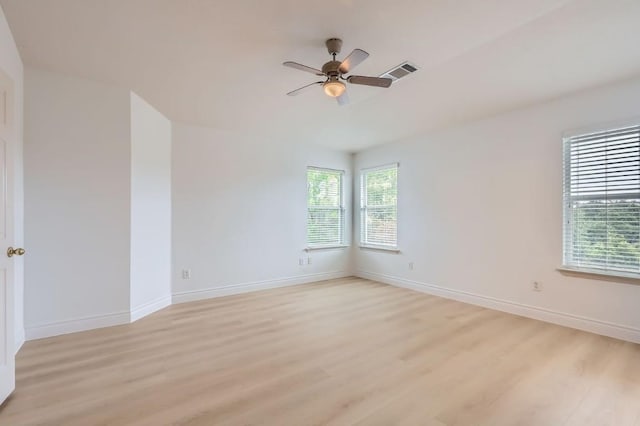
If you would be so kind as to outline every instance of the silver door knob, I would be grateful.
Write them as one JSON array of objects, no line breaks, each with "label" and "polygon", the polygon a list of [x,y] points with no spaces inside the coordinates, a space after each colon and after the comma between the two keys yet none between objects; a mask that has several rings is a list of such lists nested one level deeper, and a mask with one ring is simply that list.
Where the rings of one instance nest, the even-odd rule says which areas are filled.
[{"label": "silver door knob", "polygon": [[21,256],[25,254],[25,249],[21,248],[17,248],[9,247],[7,250],[7,256],[9,257],[13,257],[14,255]]}]

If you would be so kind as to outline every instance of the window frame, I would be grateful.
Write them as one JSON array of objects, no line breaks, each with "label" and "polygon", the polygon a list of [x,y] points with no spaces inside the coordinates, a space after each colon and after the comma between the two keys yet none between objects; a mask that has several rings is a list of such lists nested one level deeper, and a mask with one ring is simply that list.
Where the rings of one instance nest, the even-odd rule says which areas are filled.
[{"label": "window frame", "polygon": [[[305,223],[306,229],[306,251],[318,250],[348,247],[346,236],[346,221],[345,190],[345,170],[335,169],[326,167],[312,166],[307,166],[306,171],[306,202],[307,218]],[[310,243],[309,238],[309,211],[315,208],[309,205],[309,171],[313,170],[323,172],[337,173],[340,177],[339,194],[339,207],[314,207],[318,210],[337,210],[339,215],[339,242],[334,242],[323,244]]]},{"label": "window frame", "polygon": [[[622,269],[608,268],[602,268],[595,266],[583,266],[568,257],[568,245],[573,243],[570,233],[573,231],[574,225],[571,221],[572,215],[572,202],[578,197],[572,197],[570,192],[571,184],[571,140],[577,138],[607,132],[614,132],[628,128],[640,126],[640,117],[632,119],[619,121],[562,132],[562,176],[563,181],[562,186],[563,221],[562,228],[562,265],[556,269],[566,275],[584,276],[600,280],[621,281],[640,285],[640,272],[635,272]],[[581,196],[582,199],[601,200],[606,200],[606,197],[590,196]]]},{"label": "window frame", "polygon": [[[399,188],[399,174],[400,164],[396,162],[361,169],[359,174],[360,176],[360,237],[359,248],[382,251],[395,253],[399,253],[398,237],[399,235],[398,228],[399,220],[398,222],[399,212],[398,204]],[[366,223],[367,213],[370,209],[366,204],[367,195],[366,180],[367,173],[396,168],[396,201],[395,205],[396,215],[396,221],[395,244],[391,245],[367,242],[367,228]]]}]

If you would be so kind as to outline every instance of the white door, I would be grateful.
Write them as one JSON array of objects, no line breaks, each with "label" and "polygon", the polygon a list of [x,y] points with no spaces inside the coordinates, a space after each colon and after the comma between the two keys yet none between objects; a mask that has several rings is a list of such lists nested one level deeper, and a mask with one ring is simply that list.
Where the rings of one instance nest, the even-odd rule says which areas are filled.
[{"label": "white door", "polygon": [[13,266],[14,258],[7,255],[7,249],[14,243],[13,212],[14,205],[13,182],[14,159],[13,153],[16,137],[16,130],[13,121],[14,113],[14,88],[13,81],[0,69],[0,404],[11,394],[15,387],[14,326],[14,270]]}]

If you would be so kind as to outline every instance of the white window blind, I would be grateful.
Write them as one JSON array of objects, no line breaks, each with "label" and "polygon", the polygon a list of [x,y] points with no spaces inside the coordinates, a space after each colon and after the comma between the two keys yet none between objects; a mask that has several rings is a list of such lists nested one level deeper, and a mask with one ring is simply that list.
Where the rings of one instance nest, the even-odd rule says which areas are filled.
[{"label": "white window blind", "polygon": [[361,243],[365,246],[378,246],[386,248],[397,248],[397,186],[398,168],[397,164],[372,169],[363,170],[361,174]]},{"label": "white window blind", "polygon": [[316,247],[342,245],[344,241],[344,225],[343,180],[344,172],[342,171],[309,167],[307,171],[307,204],[308,208],[307,229],[307,243],[309,247]]},{"label": "white window blind", "polygon": [[640,273],[640,125],[564,138],[564,265],[570,267],[636,273]]}]

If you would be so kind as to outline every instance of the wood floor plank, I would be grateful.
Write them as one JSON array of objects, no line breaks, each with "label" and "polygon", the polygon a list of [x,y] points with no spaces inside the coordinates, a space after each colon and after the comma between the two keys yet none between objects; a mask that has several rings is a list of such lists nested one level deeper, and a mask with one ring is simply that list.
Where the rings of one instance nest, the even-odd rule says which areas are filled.
[{"label": "wood floor plank", "polygon": [[13,396],[0,408],[0,425],[358,425],[635,425],[640,426],[640,346],[624,342],[361,279],[347,278],[174,305],[131,324],[28,342],[17,356],[17,387]]}]

